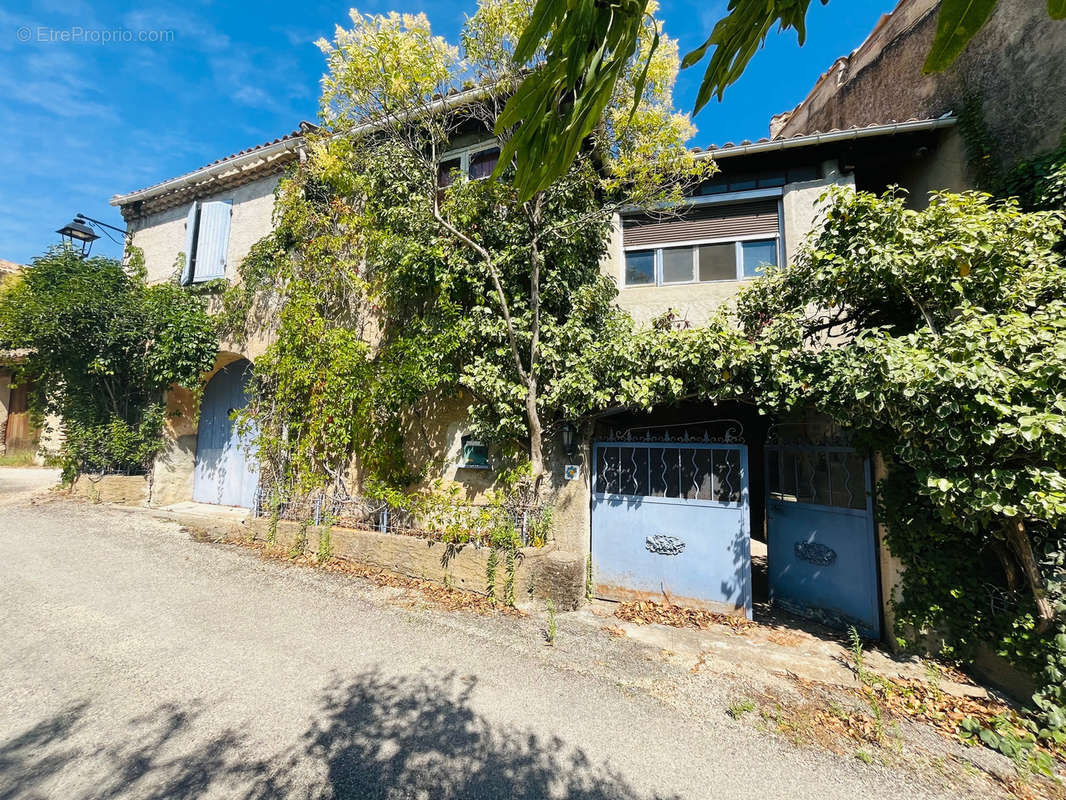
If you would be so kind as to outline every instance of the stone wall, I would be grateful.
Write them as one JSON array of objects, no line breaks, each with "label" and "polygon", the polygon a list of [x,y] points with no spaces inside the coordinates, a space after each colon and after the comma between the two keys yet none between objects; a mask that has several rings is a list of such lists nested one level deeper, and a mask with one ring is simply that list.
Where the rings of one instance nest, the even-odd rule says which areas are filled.
[{"label": "stone wall", "polygon": [[[487,566],[490,550],[484,547],[456,546],[414,537],[334,527],[330,531],[332,556],[356,563],[411,577],[433,581],[487,596]],[[580,557],[550,546],[543,548],[521,548],[516,559],[515,590],[517,603],[553,601],[558,610],[574,610],[584,599],[584,564]],[[299,535],[301,524],[279,520],[276,533],[277,545],[290,549]],[[496,576],[495,596],[503,601],[507,574],[505,557],[500,553]],[[319,540],[325,529],[311,525],[306,529],[305,554],[317,553]],[[269,534],[270,520],[258,518],[248,522],[255,540],[266,540]]]},{"label": "stone wall", "polygon": [[144,506],[148,504],[149,488],[148,479],[144,476],[106,475],[97,477],[83,474],[78,477],[70,489],[72,495],[86,498],[94,502],[104,502],[135,506]]},{"label": "stone wall", "polygon": [[960,112],[970,94],[981,97],[988,129],[998,144],[1001,160],[1008,164],[1054,147],[1062,137],[1066,120],[1066,21],[1050,20],[1046,3],[1033,0],[1000,0],[989,21],[954,64],[943,73],[927,75],[921,71],[936,30],[937,0],[903,0],[854,53],[836,62],[795,110],[775,117],[770,134],[781,137]]}]

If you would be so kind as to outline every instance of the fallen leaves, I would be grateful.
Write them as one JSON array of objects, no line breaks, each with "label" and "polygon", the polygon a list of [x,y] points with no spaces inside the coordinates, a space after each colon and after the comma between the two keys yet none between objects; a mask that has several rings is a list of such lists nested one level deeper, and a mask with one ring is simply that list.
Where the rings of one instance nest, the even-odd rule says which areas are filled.
[{"label": "fallen leaves", "polygon": [[868,699],[879,703],[881,707],[896,716],[926,723],[947,737],[955,737],[962,719],[973,717],[982,721],[989,720],[1008,711],[1008,706],[991,698],[960,697],[945,693],[936,686],[917,679],[894,679],[882,678],[860,690]]},{"label": "fallen leaves", "polygon": [[308,555],[292,556],[283,548],[269,546],[263,543],[241,540],[231,542],[256,550],[264,557],[320,569],[326,572],[346,574],[362,578],[382,587],[389,587],[417,593],[420,600],[438,610],[471,612],[479,614],[503,614],[520,617],[525,615],[522,611],[480,594],[442,585],[430,580],[405,576],[335,557],[321,563],[315,556]]},{"label": "fallen leaves", "polygon": [[727,626],[738,632],[754,627],[755,623],[743,617],[720,614],[704,610],[674,605],[664,605],[656,602],[640,600],[640,601],[620,603],[614,612],[614,616],[625,621],[641,624],[659,624],[681,628],[692,628],[703,630],[715,625]]}]

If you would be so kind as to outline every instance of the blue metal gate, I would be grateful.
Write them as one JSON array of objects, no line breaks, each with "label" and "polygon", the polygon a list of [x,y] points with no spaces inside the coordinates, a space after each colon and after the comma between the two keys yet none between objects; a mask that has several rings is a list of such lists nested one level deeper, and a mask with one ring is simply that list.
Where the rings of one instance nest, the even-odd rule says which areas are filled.
[{"label": "blue metal gate", "polygon": [[851,447],[790,444],[775,444],[767,446],[767,520],[769,585],[772,604],[840,629],[854,625],[866,637],[880,638],[880,603],[869,460]]},{"label": "blue metal gate", "polygon": [[728,613],[742,612],[751,618],[751,574],[747,447],[740,444],[608,441],[595,445],[592,514],[592,549],[595,593],[600,597],[617,600],[656,599]]},{"label": "blue metal gate", "polygon": [[253,365],[242,359],[218,371],[207,384],[202,399],[197,442],[193,496],[196,501],[231,506],[252,507],[258,482],[258,466],[249,452],[253,437],[250,433],[242,436],[232,418],[232,412],[246,407],[248,400],[246,392]]}]

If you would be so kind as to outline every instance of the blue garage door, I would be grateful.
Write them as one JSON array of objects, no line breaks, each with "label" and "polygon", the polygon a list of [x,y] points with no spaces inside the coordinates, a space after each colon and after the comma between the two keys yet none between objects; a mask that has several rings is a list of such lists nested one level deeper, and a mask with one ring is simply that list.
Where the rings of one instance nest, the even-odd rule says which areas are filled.
[{"label": "blue garage door", "polygon": [[252,365],[246,360],[240,359],[217,372],[206,386],[201,405],[198,433],[193,494],[196,501],[231,506],[252,507],[258,482],[258,468],[250,452],[253,436],[249,433],[242,437],[232,418],[233,412],[247,406],[247,387],[251,377]]},{"label": "blue garage door", "polygon": [[595,445],[595,467],[592,518],[592,548],[595,592],[599,597],[618,600],[651,599],[707,608],[713,611],[751,615],[751,575],[747,449],[744,445],[728,444],[600,442]]},{"label": "blue garage door", "polygon": [[864,636],[880,638],[880,607],[869,460],[851,447],[787,445],[774,445],[767,448],[768,491],[767,510],[768,565],[771,600],[776,605],[841,629],[854,625]]}]

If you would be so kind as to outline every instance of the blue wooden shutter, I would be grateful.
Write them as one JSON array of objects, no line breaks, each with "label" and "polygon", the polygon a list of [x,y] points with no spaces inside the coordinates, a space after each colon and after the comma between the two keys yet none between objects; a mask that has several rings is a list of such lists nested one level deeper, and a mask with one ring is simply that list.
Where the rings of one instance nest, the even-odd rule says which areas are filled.
[{"label": "blue wooden shutter", "polygon": [[198,201],[194,201],[191,206],[188,213],[186,223],[185,261],[180,280],[181,285],[186,285],[190,283],[192,279],[195,256],[195,244],[197,213],[199,205]]},{"label": "blue wooden shutter", "polygon": [[193,279],[195,283],[225,277],[232,201],[205,201],[201,208],[196,255],[196,263]]}]

